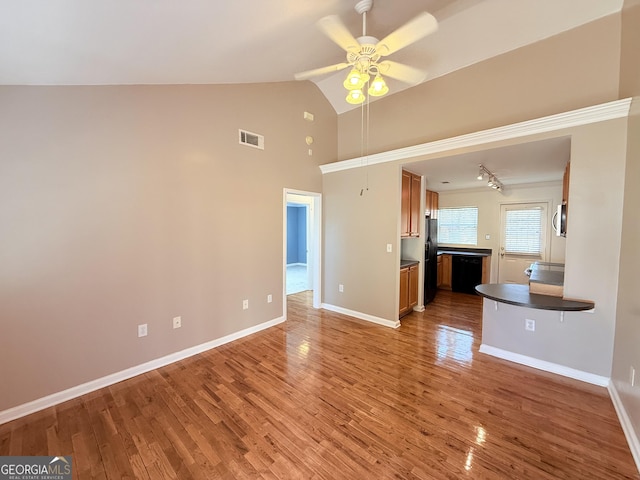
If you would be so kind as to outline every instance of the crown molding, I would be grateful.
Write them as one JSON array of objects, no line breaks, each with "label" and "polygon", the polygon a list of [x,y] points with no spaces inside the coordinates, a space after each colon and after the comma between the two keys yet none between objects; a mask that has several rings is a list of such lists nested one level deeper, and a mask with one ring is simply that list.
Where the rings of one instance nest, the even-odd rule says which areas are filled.
[{"label": "crown molding", "polygon": [[619,100],[513,124],[449,138],[351,159],[322,165],[320,167],[322,174],[330,173],[377,164],[409,159],[415,157],[445,152],[457,149],[464,148],[512,139],[610,120],[627,117],[629,114],[632,98],[627,98]]}]

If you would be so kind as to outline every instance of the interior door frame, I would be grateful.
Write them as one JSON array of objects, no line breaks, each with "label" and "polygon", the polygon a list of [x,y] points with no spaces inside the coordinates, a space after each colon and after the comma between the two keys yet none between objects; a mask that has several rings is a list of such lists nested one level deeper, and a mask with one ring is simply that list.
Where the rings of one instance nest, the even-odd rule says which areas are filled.
[{"label": "interior door frame", "polygon": [[282,287],[283,297],[283,317],[287,319],[286,282],[287,250],[287,206],[288,202],[308,204],[308,216],[307,229],[309,233],[307,237],[308,252],[307,257],[307,266],[311,266],[312,272],[310,285],[313,292],[313,308],[320,308],[321,304],[321,263],[322,241],[322,226],[321,222],[322,216],[322,194],[317,192],[302,191],[297,189],[283,188],[283,283]]}]

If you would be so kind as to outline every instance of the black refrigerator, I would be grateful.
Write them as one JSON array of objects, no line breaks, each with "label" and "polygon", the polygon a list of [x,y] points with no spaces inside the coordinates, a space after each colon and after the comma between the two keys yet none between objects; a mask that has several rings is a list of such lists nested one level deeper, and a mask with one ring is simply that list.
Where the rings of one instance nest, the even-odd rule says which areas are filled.
[{"label": "black refrigerator", "polygon": [[430,302],[435,298],[437,287],[437,220],[427,216],[425,220],[425,261],[424,290],[424,303],[425,305]]}]

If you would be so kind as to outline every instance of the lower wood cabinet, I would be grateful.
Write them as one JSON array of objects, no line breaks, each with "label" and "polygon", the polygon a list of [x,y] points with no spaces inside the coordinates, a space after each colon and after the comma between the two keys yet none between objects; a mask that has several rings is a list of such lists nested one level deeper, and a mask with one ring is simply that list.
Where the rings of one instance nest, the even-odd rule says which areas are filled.
[{"label": "lower wood cabinet", "polygon": [[399,316],[402,316],[412,311],[413,307],[418,304],[419,280],[419,264],[401,268],[400,271],[400,291]]},{"label": "lower wood cabinet", "polygon": [[446,254],[441,254],[438,258],[438,275],[441,276],[441,282],[439,286],[440,288],[445,289],[452,290],[452,255]]}]

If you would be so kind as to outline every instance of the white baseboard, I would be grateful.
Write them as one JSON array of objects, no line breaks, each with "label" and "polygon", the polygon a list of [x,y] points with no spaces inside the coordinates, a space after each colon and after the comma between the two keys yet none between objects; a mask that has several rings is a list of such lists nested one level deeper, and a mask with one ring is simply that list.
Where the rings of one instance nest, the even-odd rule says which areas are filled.
[{"label": "white baseboard", "polygon": [[392,321],[371,315],[360,312],[355,311],[329,304],[321,303],[321,308],[354,317],[363,320],[378,324],[384,326],[392,328],[399,328],[401,324],[399,320]]},{"label": "white baseboard", "polygon": [[228,335],[148,362],[100,378],[41,398],[0,412],[0,425],[19,418],[56,405],[91,392],[114,384],[198,354],[279,324],[285,321],[284,316]]},{"label": "white baseboard", "polygon": [[557,364],[527,356],[504,350],[484,344],[481,344],[479,351],[486,354],[517,363],[552,373],[575,379],[599,386],[608,387],[610,382],[609,378]]},{"label": "white baseboard", "polygon": [[630,449],[638,470],[640,471],[640,440],[627,413],[623,403],[620,397],[613,381],[609,383],[608,389],[610,396]]}]

